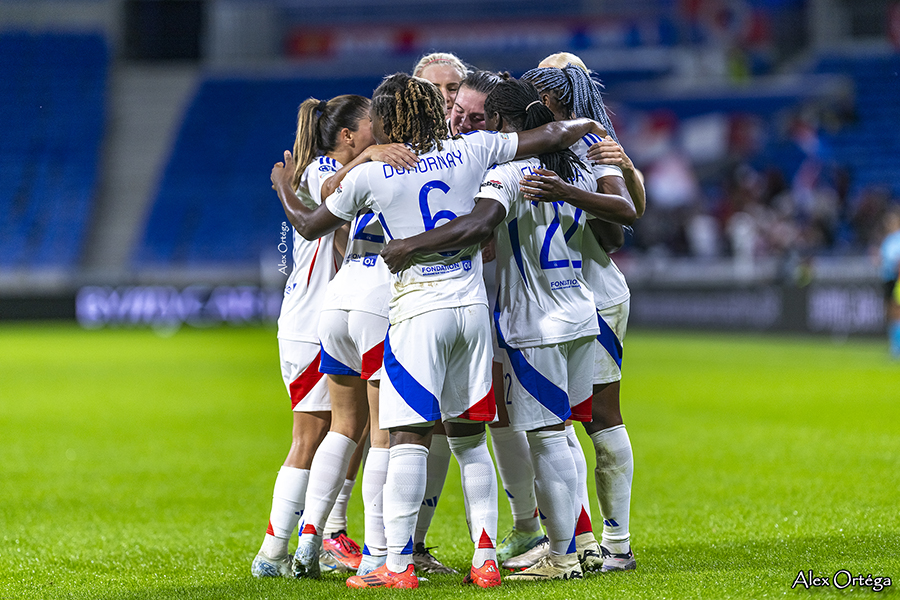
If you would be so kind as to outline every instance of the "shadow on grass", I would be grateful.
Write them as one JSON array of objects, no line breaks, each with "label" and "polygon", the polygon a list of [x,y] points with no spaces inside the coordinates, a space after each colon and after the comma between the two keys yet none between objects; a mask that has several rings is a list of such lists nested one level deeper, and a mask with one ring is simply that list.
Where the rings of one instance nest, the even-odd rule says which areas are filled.
[{"label": "shadow on grass", "polygon": [[[544,600],[571,598],[574,584],[582,598],[745,598],[802,593],[866,592],[872,589],[858,584],[839,591],[833,587],[807,590],[802,584],[791,587],[800,572],[833,579],[837,571],[846,570],[851,575],[890,577],[895,583],[884,592],[900,592],[900,558],[895,551],[900,545],[900,533],[840,534],[823,536],[796,536],[741,542],[677,543],[635,548],[639,567],[635,573],[612,575],[589,575],[584,582],[549,582],[537,584],[507,584],[500,589],[487,591],[459,585],[463,575],[433,576],[414,593],[419,600],[489,594],[493,597],[535,597],[537,589]],[[328,575],[317,581],[257,580],[248,576],[216,584],[178,585],[105,595],[101,592],[90,597],[99,599],[134,600],[162,599],[201,600],[228,598],[256,598],[301,600],[361,597],[359,592],[344,587],[344,577]],[[370,599],[397,598],[396,590],[369,590],[363,594]]]}]

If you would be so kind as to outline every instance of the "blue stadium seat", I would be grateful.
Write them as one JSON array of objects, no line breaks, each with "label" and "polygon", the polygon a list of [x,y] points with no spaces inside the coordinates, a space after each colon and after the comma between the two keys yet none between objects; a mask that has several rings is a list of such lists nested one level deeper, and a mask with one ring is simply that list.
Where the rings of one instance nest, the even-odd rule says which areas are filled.
[{"label": "blue stadium seat", "polygon": [[272,165],[281,158],[283,150],[292,148],[298,105],[309,96],[325,99],[344,93],[357,93],[369,97],[381,78],[333,80],[291,80],[211,79],[202,83],[186,113],[169,159],[141,241],[134,253],[135,266],[199,266],[212,264],[258,266],[261,256],[277,248],[281,225],[285,218],[281,205],[272,189],[268,178]]},{"label": "blue stadium seat", "polygon": [[76,266],[81,258],[98,172],[99,154],[105,127],[105,101],[109,56],[106,40],[100,33],[46,33],[4,32],[0,37],[0,109],[0,191],[0,269],[62,268]]}]

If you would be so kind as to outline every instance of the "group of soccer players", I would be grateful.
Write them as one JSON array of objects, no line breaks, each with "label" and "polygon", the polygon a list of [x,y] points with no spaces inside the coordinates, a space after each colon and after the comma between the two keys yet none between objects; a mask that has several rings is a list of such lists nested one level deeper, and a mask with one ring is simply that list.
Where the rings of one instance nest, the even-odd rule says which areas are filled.
[{"label": "group of soccer players", "polygon": [[[287,283],[278,332],[282,371],[294,411],[293,444],[276,480],[268,530],[250,571],[256,576],[318,577],[323,569],[357,572],[347,580],[347,587],[419,587],[416,572],[455,572],[431,555],[424,541],[453,454],[459,463],[474,557],[464,582],[486,587],[501,585],[500,565],[514,570],[506,580],[579,579],[585,571],[634,570],[628,526],[633,465],[630,442],[619,409],[622,348],[628,313],[629,288],[608,254],[623,244],[623,230],[644,212],[643,180],[617,141],[597,87],[585,65],[574,55],[554,55],[519,79],[470,69],[450,53],[423,56],[410,76],[400,73],[386,77],[370,99],[347,95],[324,101],[309,99],[300,106],[295,147],[272,170],[272,183],[294,228],[294,268]],[[596,484],[604,524],[600,545],[591,530],[586,462],[571,421],[582,421],[597,453]],[[361,480],[366,532],[362,551],[346,534],[346,507],[368,434],[370,444]],[[486,424],[490,427],[495,459],[514,516],[513,530],[497,543],[498,494],[494,464],[487,447]],[[299,522],[301,534],[294,555],[287,544]]]}]

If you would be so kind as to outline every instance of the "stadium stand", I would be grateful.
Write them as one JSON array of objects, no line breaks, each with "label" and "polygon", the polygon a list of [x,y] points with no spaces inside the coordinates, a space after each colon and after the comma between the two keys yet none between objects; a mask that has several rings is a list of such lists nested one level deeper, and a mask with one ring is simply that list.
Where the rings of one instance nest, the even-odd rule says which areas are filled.
[{"label": "stadium stand", "polygon": [[98,177],[98,168],[106,118],[105,95],[108,75],[109,53],[104,35],[91,33],[47,33],[5,32],[0,35],[0,129],[0,256],[0,270],[11,271],[73,268],[79,264],[91,214]]},{"label": "stadium stand", "polygon": [[270,190],[269,175],[273,163],[281,157],[283,150],[292,148],[297,107],[309,95],[324,99],[343,93],[356,93],[369,96],[381,78],[321,80],[211,78],[202,82],[187,111],[166,168],[141,242],[136,249],[134,263],[137,268],[158,266],[189,267],[217,264],[238,266],[259,265],[261,254],[277,247],[284,214],[276,195]]},{"label": "stadium stand", "polygon": [[829,55],[823,56],[815,67],[816,71],[822,73],[844,73],[853,78],[856,91],[855,122],[828,136],[827,140],[833,150],[835,160],[848,166],[854,172],[857,186],[879,185],[888,187],[895,196],[900,196],[900,171],[897,167],[897,157],[900,153],[900,130],[896,127],[900,120],[900,52],[878,56],[851,56]]}]

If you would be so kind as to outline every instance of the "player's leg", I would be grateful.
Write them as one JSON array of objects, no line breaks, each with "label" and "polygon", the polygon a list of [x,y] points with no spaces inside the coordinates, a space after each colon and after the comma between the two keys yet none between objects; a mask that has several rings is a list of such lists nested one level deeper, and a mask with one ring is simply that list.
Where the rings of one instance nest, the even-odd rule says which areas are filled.
[{"label": "player's leg", "polygon": [[447,436],[442,423],[438,422],[434,428],[426,469],[426,485],[425,494],[417,520],[414,538],[414,562],[417,570],[427,573],[452,574],[458,571],[441,563],[430,551],[424,542],[435,513],[446,478],[450,462],[451,452]]},{"label": "player's leg", "polygon": [[273,498],[268,527],[260,550],[253,562],[251,572],[255,577],[290,576],[291,557],[288,551],[288,544],[303,512],[306,491],[309,479],[309,470],[315,450],[324,437],[330,424],[330,406],[324,379],[318,371],[319,353],[316,344],[279,340],[283,377],[290,397],[293,410],[292,442],[287,457],[277,476],[273,491]]},{"label": "player's leg", "polygon": [[379,407],[379,380],[369,379],[368,394],[370,418],[370,448],[363,468],[362,493],[365,516],[365,535],[361,561],[356,575],[365,575],[386,563],[387,543],[384,531],[383,508],[383,494],[387,473],[390,451],[390,437],[388,431],[380,429],[378,421]]},{"label": "player's leg", "polygon": [[[359,352],[350,330],[350,312],[342,310],[325,310],[320,314],[318,334],[322,345],[320,371],[327,373],[328,385],[332,408],[332,421],[330,429],[318,449],[310,467],[310,483],[307,488],[304,522],[294,559],[293,572],[296,577],[318,577],[320,570],[319,557],[322,553],[325,522],[344,484],[349,465],[368,420],[368,404],[365,380],[360,379]],[[350,565],[324,560],[324,566],[355,571],[359,564]]]},{"label": "player's leg", "polygon": [[307,489],[304,523],[294,560],[294,575],[298,577],[317,577],[320,569],[319,558],[323,545],[323,534],[325,522],[343,485],[350,461],[367,421],[368,410],[367,401],[359,402],[366,397],[365,382],[354,376],[328,374],[329,390],[332,402],[332,421],[331,428],[316,452],[310,468],[310,482]]},{"label": "player's leg", "polygon": [[432,311],[392,325],[384,339],[384,368],[379,389],[379,424],[390,431],[390,454],[383,492],[383,511],[387,553],[385,564],[368,574],[349,577],[347,587],[418,587],[413,561],[413,536],[420,506],[425,494],[425,471],[434,422],[441,418],[438,398],[446,368],[444,342],[452,325],[443,318],[444,311]]},{"label": "player's leg", "polygon": [[324,561],[326,567],[341,570],[357,571],[362,557],[360,546],[347,535],[347,514],[348,504],[359,473],[363,455],[368,449],[368,426],[365,426],[350,460],[345,478],[324,526],[323,548],[328,556],[325,561],[320,559],[320,566]]},{"label": "player's leg", "polygon": [[[587,464],[583,448],[578,438],[573,424],[570,420],[566,425],[567,442],[575,463],[577,475],[577,486],[574,491],[576,523],[575,528],[575,541],[577,554],[583,572],[598,571],[602,566],[602,551],[594,536],[593,531],[587,481]],[[593,367],[595,363],[595,350],[596,342],[594,338],[583,338],[570,345],[567,363],[569,388],[569,394],[573,408],[573,420],[584,422],[592,420],[592,393]]]},{"label": "player's leg", "polygon": [[510,379],[510,396],[509,415],[513,429],[526,431],[535,475],[535,492],[547,533],[547,554],[526,569],[510,576],[513,580],[558,579],[581,578],[581,572],[574,544],[575,514],[574,490],[577,484],[575,464],[567,440],[564,423],[571,414],[567,364],[567,344],[518,349],[507,346],[504,361],[504,372]]},{"label": "player's leg", "polygon": [[498,513],[496,476],[487,443],[486,433],[483,421],[452,420],[445,423],[451,449],[460,466],[461,478],[467,516],[474,548],[471,567],[464,581],[483,587],[492,587],[500,585],[500,575],[498,570],[496,549]]},{"label": "player's leg", "polygon": [[601,328],[601,335],[596,346],[593,403],[593,420],[585,424],[585,429],[592,439],[596,455],[595,478],[599,504],[604,523],[601,547],[604,571],[631,570],[637,566],[631,549],[629,526],[631,494],[634,464],[631,443],[621,414],[620,403],[620,390],[621,368],[623,353],[622,349],[628,314],[628,302],[600,311],[599,320]]},{"label": "player's leg", "polygon": [[390,452],[390,436],[388,431],[379,427],[379,395],[380,381],[383,375],[384,342],[389,322],[384,316],[369,313],[353,312],[350,317],[354,324],[351,330],[359,332],[358,346],[365,349],[361,358],[361,377],[367,381],[367,397],[369,408],[369,431],[370,447],[364,468],[362,491],[365,515],[365,541],[357,574],[364,575],[383,565],[386,561],[387,545],[384,531],[383,510],[383,493]]},{"label": "player's leg", "polygon": [[473,305],[447,311],[447,321],[456,324],[457,330],[447,356],[447,370],[440,396],[441,409],[452,452],[459,464],[467,518],[474,548],[471,566],[463,582],[485,587],[500,586],[500,576],[496,559],[497,523],[498,516],[496,475],[487,443],[485,424],[496,418],[496,403],[492,389],[491,372],[492,353],[490,335],[490,317],[486,305]]},{"label": "player's leg", "polygon": [[900,358],[900,281],[894,280],[885,283],[885,294],[886,312],[888,327],[888,335],[890,355],[894,358]]},{"label": "player's leg", "polygon": [[[534,474],[529,447],[524,431],[517,431],[510,427],[507,408],[509,386],[504,378],[502,362],[493,361],[492,366],[492,377],[498,420],[490,425],[490,431],[494,457],[503,487],[510,506],[513,519],[513,527],[501,540],[497,548],[497,555],[500,563],[529,551],[541,542],[544,536],[540,521],[534,489]],[[502,351],[495,350],[495,357],[499,359]]]}]

